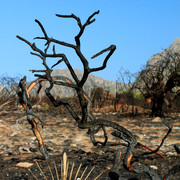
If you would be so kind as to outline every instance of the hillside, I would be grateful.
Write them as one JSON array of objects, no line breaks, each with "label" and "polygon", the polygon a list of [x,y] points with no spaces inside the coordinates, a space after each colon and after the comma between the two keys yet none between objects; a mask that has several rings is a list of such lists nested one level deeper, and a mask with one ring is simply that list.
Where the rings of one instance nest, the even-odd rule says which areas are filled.
[{"label": "hillside", "polygon": [[176,53],[180,53],[180,38],[176,38],[173,43],[172,45],[171,45],[161,52],[152,56],[151,57],[147,62],[147,66],[150,65],[152,65],[156,63],[157,61],[165,59],[161,57],[163,56],[161,55],[166,56],[168,51],[169,53],[173,54]]},{"label": "hillside", "polygon": [[[156,73],[157,74],[161,71],[163,71],[163,77],[167,79],[171,74],[175,68],[176,66],[176,68],[179,73],[180,67],[180,55],[179,57],[180,51],[180,38],[176,38],[173,43],[173,44],[168,47],[159,53],[156,54],[151,56],[146,65],[144,69],[140,72],[138,76],[137,75],[136,83],[142,84],[142,75],[147,78],[151,78],[156,77]],[[141,77],[140,75],[141,73]]]},{"label": "hillside", "polygon": [[[92,75],[90,74],[88,79],[86,83],[85,82],[84,90],[87,94],[88,93],[95,87],[102,87],[106,90],[109,90],[112,94],[116,94],[115,93],[116,82],[111,81],[107,80],[104,79],[97,76]],[[70,97],[74,95],[74,90],[71,89],[71,88],[59,86],[58,85],[54,85],[53,90],[52,88],[52,93],[56,95],[54,96],[66,97]],[[64,76],[73,80],[71,75],[68,69],[57,69],[52,71],[52,76]],[[49,86],[49,84],[48,82],[44,82],[42,83],[43,87],[40,92],[40,96],[44,96],[45,91],[44,93],[45,88]],[[79,79],[81,78],[83,73],[81,70],[75,69],[74,70],[75,72],[79,78]],[[38,87],[36,87],[35,89],[36,91]]]}]

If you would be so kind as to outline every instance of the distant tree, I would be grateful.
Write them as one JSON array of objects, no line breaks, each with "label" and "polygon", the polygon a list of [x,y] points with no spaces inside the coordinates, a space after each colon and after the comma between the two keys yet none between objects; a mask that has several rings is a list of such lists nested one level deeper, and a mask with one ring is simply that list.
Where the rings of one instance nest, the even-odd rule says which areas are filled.
[{"label": "distant tree", "polygon": [[101,108],[103,105],[103,99],[104,89],[102,87],[98,87],[94,89],[91,94],[92,107],[99,108]]},{"label": "distant tree", "polygon": [[7,104],[6,103],[3,99],[4,93],[3,91],[5,86],[4,85],[3,86],[1,82],[0,85],[0,114],[2,114],[3,113],[5,108],[4,108]]},{"label": "distant tree", "polygon": [[137,79],[134,84],[134,87],[136,87],[146,99],[150,99],[151,101],[151,116],[160,116],[160,117],[164,115],[164,108],[167,104],[169,107],[172,103],[172,98],[174,102],[174,100],[177,96],[179,94],[180,80],[180,54],[171,52],[166,50],[164,53],[159,55],[157,61],[153,63],[147,65],[138,75]]},{"label": "distant tree", "polygon": [[96,108],[100,109],[99,110],[105,106],[109,106],[113,104],[114,96],[110,93],[110,89],[109,88],[105,86],[104,88],[102,87],[98,87],[94,88],[91,92],[91,96],[90,96],[92,104],[92,107]]},{"label": "distant tree", "polygon": [[18,81],[21,79],[18,77],[11,77],[6,75],[2,75],[1,77],[0,75],[0,79],[1,85],[5,86],[3,90],[3,91],[5,94],[4,99],[5,97],[9,98],[11,96],[15,96],[17,94],[18,86]]},{"label": "distant tree", "polygon": [[[11,77],[6,75],[2,75],[1,77],[0,75],[0,102],[2,103],[6,102],[6,105],[2,107],[4,107],[4,109],[8,107],[9,104],[13,105],[17,105],[17,97],[18,85],[17,81],[18,82],[20,78],[18,77]],[[8,102],[10,103],[7,103]]]},{"label": "distant tree", "polygon": [[[119,103],[120,104],[122,109],[122,112],[127,111],[128,111],[129,107],[129,105],[132,105],[132,107],[131,111],[133,115],[135,113],[135,109],[134,104],[135,106],[134,90],[133,83],[135,80],[135,74],[133,74],[129,71],[122,68],[121,68],[118,73],[117,77],[116,86],[116,94],[114,107],[116,112],[117,111],[117,107]],[[125,110],[125,106],[126,104],[126,108]]]}]

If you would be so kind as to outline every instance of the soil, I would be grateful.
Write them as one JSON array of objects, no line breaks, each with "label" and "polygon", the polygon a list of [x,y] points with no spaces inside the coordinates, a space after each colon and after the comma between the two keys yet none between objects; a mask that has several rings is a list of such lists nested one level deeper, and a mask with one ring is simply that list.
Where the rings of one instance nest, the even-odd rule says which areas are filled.
[{"label": "soil", "polygon": [[[44,127],[41,127],[41,123],[37,121],[39,129],[46,145],[50,156],[50,160],[43,160],[38,148],[38,143],[26,119],[26,113],[22,110],[14,110],[12,111],[6,111],[0,118],[0,179],[14,180],[15,179],[44,179],[43,173],[48,179],[57,179],[56,167],[59,175],[61,174],[61,161],[64,151],[66,151],[69,161],[69,172],[74,161],[75,164],[73,174],[74,177],[80,165],[81,167],[78,177],[82,174],[85,168],[87,167],[84,177],[86,177],[92,168],[94,168],[88,179],[94,179],[102,172],[103,174],[97,179],[109,179],[108,173],[113,166],[114,153],[118,148],[125,149],[126,143],[119,139],[111,135],[112,129],[107,127],[108,141],[106,146],[99,145],[94,147],[91,142],[87,130],[79,129],[76,122],[68,115],[47,111],[37,110],[35,114],[42,120]],[[166,159],[163,158],[156,154],[154,154],[143,156],[143,153],[149,151],[141,146],[138,146],[134,155],[131,166],[148,165],[156,171],[162,179],[174,165],[179,165],[180,157],[173,146],[176,144],[180,145],[180,114],[172,114],[170,119],[165,120],[173,127],[172,131],[168,136],[158,152],[163,155]],[[151,118],[147,115],[129,116],[123,116],[116,113],[96,113],[95,116],[116,122],[131,131],[136,136],[138,141],[152,149],[156,149],[169,129],[162,123],[163,118]],[[103,133],[99,131],[96,135],[97,140],[103,141]],[[170,178],[178,180],[180,176],[180,172],[177,172]],[[123,167],[122,167],[122,171],[126,171]],[[52,178],[51,171],[53,175]]]}]

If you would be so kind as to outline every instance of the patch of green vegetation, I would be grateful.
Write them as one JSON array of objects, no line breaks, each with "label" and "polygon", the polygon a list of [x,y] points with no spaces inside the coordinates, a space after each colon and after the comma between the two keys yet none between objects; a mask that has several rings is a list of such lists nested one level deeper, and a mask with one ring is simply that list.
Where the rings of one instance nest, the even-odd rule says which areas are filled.
[{"label": "patch of green vegetation", "polygon": [[144,98],[142,94],[138,93],[134,93],[133,96],[135,99],[142,101],[144,101]]},{"label": "patch of green vegetation", "polygon": [[49,109],[50,106],[43,106],[42,108],[45,110]]}]

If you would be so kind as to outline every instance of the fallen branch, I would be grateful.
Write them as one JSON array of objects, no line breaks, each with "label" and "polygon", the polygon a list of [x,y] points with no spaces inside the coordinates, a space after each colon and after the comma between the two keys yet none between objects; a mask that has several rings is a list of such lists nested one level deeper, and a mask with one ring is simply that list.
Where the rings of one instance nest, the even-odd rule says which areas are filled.
[{"label": "fallen branch", "polygon": [[[158,153],[157,152],[159,151],[163,144],[165,140],[171,132],[172,131],[172,127],[164,121],[163,120],[163,124],[168,127],[168,131],[164,137],[163,138],[160,144],[155,150],[151,150],[150,148],[148,149],[152,152],[146,152],[141,155],[145,156],[143,155],[149,155],[155,153],[159,155],[164,158],[166,158]],[[142,146],[146,148],[145,145],[144,145],[140,143]]]}]

